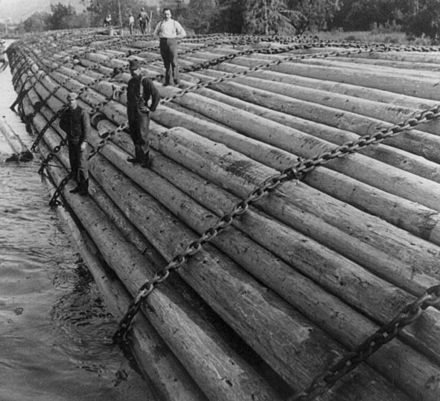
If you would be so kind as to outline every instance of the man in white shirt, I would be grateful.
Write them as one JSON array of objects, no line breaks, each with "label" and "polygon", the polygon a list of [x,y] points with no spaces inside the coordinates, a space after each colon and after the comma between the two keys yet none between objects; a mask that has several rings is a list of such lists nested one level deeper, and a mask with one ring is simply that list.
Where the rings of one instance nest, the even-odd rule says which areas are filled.
[{"label": "man in white shirt", "polygon": [[177,39],[185,37],[186,33],[180,23],[171,18],[171,11],[168,7],[163,10],[163,20],[157,24],[154,33],[155,36],[159,36],[160,40],[160,50],[166,71],[165,74],[165,80],[164,85],[178,85],[179,83],[177,60]]}]

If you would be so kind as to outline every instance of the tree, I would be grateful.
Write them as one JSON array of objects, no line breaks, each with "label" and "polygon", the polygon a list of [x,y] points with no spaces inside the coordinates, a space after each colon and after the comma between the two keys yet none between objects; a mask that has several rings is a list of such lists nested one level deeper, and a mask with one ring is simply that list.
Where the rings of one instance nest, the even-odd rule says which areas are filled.
[{"label": "tree", "polygon": [[[122,23],[127,22],[130,11],[136,17],[142,7],[146,9],[145,4],[145,0],[81,0],[86,6],[87,11],[90,13],[91,24],[94,26],[101,26],[106,15],[112,15],[113,22],[119,21],[119,5],[121,5]],[[156,9],[150,7],[150,9]]]},{"label": "tree", "polygon": [[50,16],[50,14],[48,13],[44,13],[36,12],[26,19],[23,23],[23,28],[25,32],[41,32],[47,30],[47,23]]},{"label": "tree", "polygon": [[290,13],[291,19],[291,23],[295,28],[297,33],[301,34],[307,30],[312,28],[317,29],[327,29],[336,13],[341,8],[342,2],[339,0],[287,0],[287,6],[292,12]]},{"label": "tree", "polygon": [[266,34],[264,35],[283,33],[291,33],[293,29],[289,19],[290,10],[288,10],[284,0],[246,0],[245,4],[245,8],[243,16],[246,33],[257,34]]},{"label": "tree", "polygon": [[245,10],[245,0],[218,0],[218,12],[213,24],[213,26],[216,31],[234,33],[242,33],[243,29],[244,23],[243,15]]},{"label": "tree", "polygon": [[76,16],[76,12],[74,8],[70,5],[66,6],[60,3],[51,5],[51,14],[48,18],[47,23],[47,28],[53,30],[60,29],[64,29],[71,28],[71,24],[70,21]]},{"label": "tree", "polygon": [[438,39],[440,35],[440,0],[417,0],[413,5],[412,12],[406,16],[404,27],[406,33],[415,35],[417,36],[426,35],[434,39]]},{"label": "tree", "polygon": [[219,11],[218,6],[218,0],[191,0],[187,8],[182,11],[181,16],[182,22],[185,26],[185,28],[190,28],[197,34],[204,34],[214,32],[216,21],[218,18]]}]

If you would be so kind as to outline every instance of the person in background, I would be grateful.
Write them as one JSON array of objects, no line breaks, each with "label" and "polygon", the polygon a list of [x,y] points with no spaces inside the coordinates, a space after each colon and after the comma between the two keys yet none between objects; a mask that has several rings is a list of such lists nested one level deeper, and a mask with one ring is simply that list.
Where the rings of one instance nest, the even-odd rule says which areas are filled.
[{"label": "person in background", "polygon": [[177,39],[185,37],[186,33],[180,23],[172,19],[171,11],[168,7],[163,10],[163,19],[157,25],[154,32],[154,35],[160,37],[160,50],[165,68],[165,80],[164,85],[178,85],[179,83],[178,67],[177,62],[178,56]]},{"label": "person in background", "polygon": [[149,154],[148,134],[149,130],[150,112],[154,112],[158,105],[160,98],[159,92],[149,78],[143,76],[140,70],[140,63],[136,60],[129,60],[129,67],[131,77],[127,86],[127,113],[129,125],[129,131],[135,147],[135,157],[127,159],[130,163],[139,164],[143,167],[151,167],[151,158]]},{"label": "person in background", "polygon": [[104,27],[109,27],[111,26],[112,18],[110,14],[109,14],[105,17],[104,22]]},{"label": "person in background", "polygon": [[147,25],[149,24],[149,18],[148,14],[143,7],[141,10],[139,14],[139,21],[140,29],[142,34],[145,34],[147,29]]},{"label": "person in background", "polygon": [[90,134],[91,130],[89,114],[79,106],[77,101],[78,95],[72,92],[67,95],[68,109],[64,111],[60,118],[59,126],[67,134],[67,139],[71,172],[77,183],[76,187],[69,192],[74,193],[78,193],[83,196],[88,195],[88,186],[87,145],[86,141]]},{"label": "person in background", "polygon": [[135,22],[135,19],[132,13],[130,13],[129,16],[129,27],[130,35],[133,35],[134,26]]}]

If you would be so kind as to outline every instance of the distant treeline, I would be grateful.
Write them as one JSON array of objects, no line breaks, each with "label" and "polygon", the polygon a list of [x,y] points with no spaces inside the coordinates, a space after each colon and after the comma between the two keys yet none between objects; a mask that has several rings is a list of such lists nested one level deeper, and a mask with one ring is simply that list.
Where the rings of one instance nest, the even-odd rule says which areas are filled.
[{"label": "distant treeline", "polygon": [[[191,0],[189,5],[172,10],[174,15],[190,32],[203,33],[225,32],[255,34],[300,34],[307,31],[338,30],[350,31],[379,29],[397,31],[401,31],[414,36],[427,36],[437,39],[440,34],[440,0]],[[122,20],[122,25],[127,25],[129,13],[133,13],[136,18],[143,4],[143,0],[81,0],[87,8],[79,15],[73,7],[64,5],[60,3],[51,5],[51,13],[36,13],[21,23],[21,29],[28,32],[45,30],[77,28],[101,25],[105,16],[111,13],[113,22],[117,26]],[[160,18],[157,8],[145,8],[152,14],[153,23]]]}]

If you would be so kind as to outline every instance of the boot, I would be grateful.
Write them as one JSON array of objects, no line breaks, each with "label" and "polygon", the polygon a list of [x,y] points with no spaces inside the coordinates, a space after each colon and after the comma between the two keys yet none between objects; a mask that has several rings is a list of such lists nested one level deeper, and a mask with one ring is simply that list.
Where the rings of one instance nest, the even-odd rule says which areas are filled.
[{"label": "boot", "polygon": [[127,161],[133,163],[133,164],[142,163],[142,162],[144,158],[144,154],[140,145],[135,145],[135,157],[133,158],[128,158]]},{"label": "boot", "polygon": [[148,150],[144,155],[141,163],[141,167],[146,168],[151,168],[152,164],[151,156],[150,155]]},{"label": "boot", "polygon": [[77,186],[73,189],[68,192],[72,193],[79,193],[81,189],[81,184],[77,184]]},{"label": "boot", "polygon": [[88,194],[88,179],[81,182],[79,191],[78,192],[79,195],[83,196],[87,196]]}]

